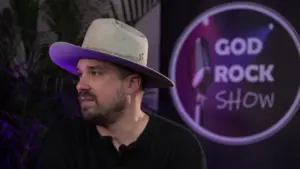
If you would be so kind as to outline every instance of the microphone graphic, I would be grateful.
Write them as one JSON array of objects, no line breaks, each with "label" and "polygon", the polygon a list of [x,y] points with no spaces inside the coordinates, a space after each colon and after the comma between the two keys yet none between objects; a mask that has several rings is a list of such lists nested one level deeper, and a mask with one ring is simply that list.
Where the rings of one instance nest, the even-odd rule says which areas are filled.
[{"label": "microphone graphic", "polygon": [[197,90],[195,91],[197,92],[196,97],[196,102],[194,116],[194,120],[197,124],[202,125],[204,125],[204,110],[203,112],[204,103],[206,99],[206,92],[210,85],[212,84],[213,80],[213,72],[210,58],[209,47],[209,43],[202,37],[198,37],[195,42],[195,49],[194,53],[195,61],[195,67],[194,72],[195,74],[192,81],[192,87]]}]

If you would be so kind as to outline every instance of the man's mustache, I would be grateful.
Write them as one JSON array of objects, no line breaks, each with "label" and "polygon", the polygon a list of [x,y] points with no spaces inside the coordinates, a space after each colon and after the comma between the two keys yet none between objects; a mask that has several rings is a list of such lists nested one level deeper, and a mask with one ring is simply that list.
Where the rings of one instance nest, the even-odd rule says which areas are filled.
[{"label": "man's mustache", "polygon": [[96,98],[96,95],[88,91],[81,91],[83,92],[79,92],[78,95],[78,99],[81,100],[85,98],[90,98],[88,99],[96,100],[97,96]]}]

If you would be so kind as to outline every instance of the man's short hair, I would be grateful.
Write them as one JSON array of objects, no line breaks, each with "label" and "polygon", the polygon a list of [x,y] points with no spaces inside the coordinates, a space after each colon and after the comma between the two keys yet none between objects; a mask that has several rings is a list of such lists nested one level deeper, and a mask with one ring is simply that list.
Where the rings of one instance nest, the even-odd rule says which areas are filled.
[{"label": "man's short hair", "polygon": [[121,78],[124,79],[133,74],[137,74],[140,75],[141,79],[141,86],[140,86],[142,91],[146,90],[145,89],[144,84],[144,80],[142,75],[130,69],[123,66],[117,65],[115,65],[115,66],[119,72]]}]

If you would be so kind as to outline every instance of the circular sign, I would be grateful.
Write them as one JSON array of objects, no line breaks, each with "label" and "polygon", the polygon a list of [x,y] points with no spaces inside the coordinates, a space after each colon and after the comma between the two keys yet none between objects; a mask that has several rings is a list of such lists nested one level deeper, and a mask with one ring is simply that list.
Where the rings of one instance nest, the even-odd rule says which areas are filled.
[{"label": "circular sign", "polygon": [[284,127],[292,118],[298,109],[300,98],[299,90],[300,78],[297,74],[300,70],[299,58],[300,54],[300,46],[298,34],[289,22],[274,10],[255,3],[241,2],[220,5],[210,9],[198,16],[183,32],[175,46],[169,67],[169,76],[175,82],[176,86],[170,89],[173,101],[181,117],[187,125],[199,134],[217,143],[232,145],[242,145],[251,144],[268,138]]}]

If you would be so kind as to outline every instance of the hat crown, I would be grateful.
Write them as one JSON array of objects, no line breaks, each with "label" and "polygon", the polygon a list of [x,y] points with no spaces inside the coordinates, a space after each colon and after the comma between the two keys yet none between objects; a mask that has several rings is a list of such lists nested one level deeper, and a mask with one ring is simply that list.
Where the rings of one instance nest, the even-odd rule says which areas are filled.
[{"label": "hat crown", "polygon": [[147,65],[148,49],[148,41],[145,35],[134,28],[122,22],[118,21],[114,19],[95,19],[91,24],[88,29],[83,42],[82,47],[85,48],[109,54],[118,57],[129,60],[138,64],[146,66]]}]

